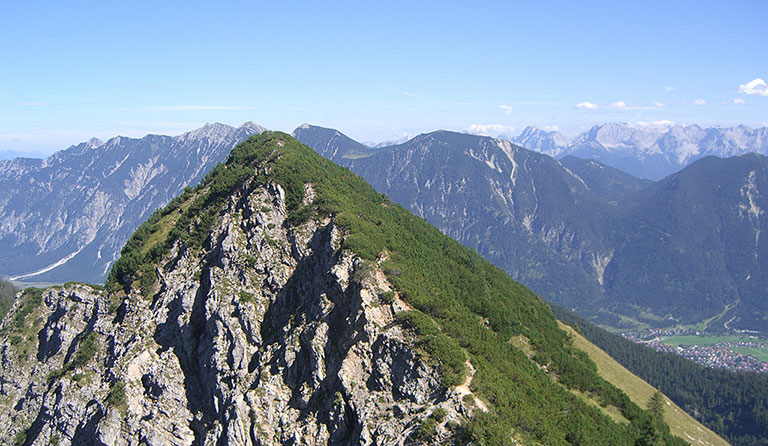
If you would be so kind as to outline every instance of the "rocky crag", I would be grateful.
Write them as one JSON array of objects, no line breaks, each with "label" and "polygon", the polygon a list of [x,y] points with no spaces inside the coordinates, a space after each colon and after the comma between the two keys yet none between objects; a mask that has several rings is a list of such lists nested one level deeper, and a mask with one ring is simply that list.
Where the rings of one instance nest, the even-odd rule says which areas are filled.
[{"label": "rocky crag", "polygon": [[[442,408],[448,421],[471,412],[458,393],[442,386],[435,368],[420,360],[413,350],[412,341],[394,321],[393,313],[405,305],[399,300],[384,305],[381,296],[392,289],[379,269],[361,272],[362,262],[350,253],[338,253],[343,237],[331,218],[286,230],[283,226],[287,213],[281,187],[273,184],[261,191],[233,198],[211,238],[211,248],[198,255],[176,245],[166,266],[158,271],[158,291],[151,300],[135,293],[127,294],[117,311],[112,311],[109,295],[87,286],[73,285],[46,291],[34,316],[43,322],[38,335],[38,349],[31,357],[17,356],[17,347],[6,345],[2,353],[7,378],[2,389],[7,404],[0,416],[5,425],[28,425],[27,438],[37,444],[47,444],[54,436],[79,444],[217,444],[220,440],[228,444],[374,444],[400,444],[415,432],[421,418]],[[76,359],[90,341],[100,347],[79,364]],[[116,387],[126,396],[115,397]]]}]

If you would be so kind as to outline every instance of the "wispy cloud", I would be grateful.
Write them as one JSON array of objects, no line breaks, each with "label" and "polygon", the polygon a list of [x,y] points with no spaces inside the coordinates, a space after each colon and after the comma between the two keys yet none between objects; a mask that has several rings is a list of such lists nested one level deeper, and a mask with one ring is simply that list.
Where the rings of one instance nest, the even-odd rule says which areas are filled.
[{"label": "wispy cloud", "polygon": [[743,98],[734,98],[732,101],[733,103],[738,105],[743,104],[747,103],[746,102]]},{"label": "wispy cloud", "polygon": [[760,78],[756,78],[746,84],[739,85],[738,92],[749,95],[755,95],[759,96],[768,97],[768,86],[766,83],[766,81]]},{"label": "wispy cloud", "polygon": [[513,107],[509,105],[498,105],[498,108],[502,109],[506,115],[510,115],[513,109]]},{"label": "wispy cloud", "polygon": [[656,101],[656,102],[653,103],[655,107],[659,108],[663,108],[667,106],[667,104],[665,103]]},{"label": "wispy cloud", "polygon": [[599,106],[596,104],[592,103],[588,101],[585,101],[580,103],[576,104],[576,108],[591,109],[597,109]]},{"label": "wispy cloud", "polygon": [[625,108],[627,105],[625,101],[617,101],[610,104],[610,107],[617,108]]},{"label": "wispy cloud", "polygon": [[674,91],[678,88],[674,86],[666,86],[665,89],[665,91]]},{"label": "wispy cloud", "polygon": [[151,111],[219,111],[242,110],[248,109],[248,107],[242,106],[214,105],[173,105],[171,106],[153,106],[145,108]]},{"label": "wispy cloud", "polygon": [[376,84],[378,87],[383,88],[392,92],[398,93],[404,95],[414,98],[420,98],[419,96],[413,93],[406,90],[397,89],[383,84]]},{"label": "wispy cloud", "polygon": [[501,124],[472,124],[467,130],[471,133],[479,134],[487,136],[497,136],[503,134],[512,134],[516,128],[513,126],[508,126]]},{"label": "wispy cloud", "polygon": [[702,98],[698,98],[693,101],[694,104],[697,105],[701,106],[702,105],[706,105],[707,103],[707,101],[706,100]]}]

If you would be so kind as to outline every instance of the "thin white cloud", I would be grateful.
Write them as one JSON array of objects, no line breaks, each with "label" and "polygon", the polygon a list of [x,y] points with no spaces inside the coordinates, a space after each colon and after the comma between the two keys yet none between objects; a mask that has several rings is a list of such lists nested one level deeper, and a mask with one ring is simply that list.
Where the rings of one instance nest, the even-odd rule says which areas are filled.
[{"label": "thin white cloud", "polygon": [[547,126],[543,126],[539,127],[541,130],[548,131],[554,131],[559,132],[560,130],[559,126],[557,125],[551,125]]},{"label": "thin white cloud", "polygon": [[625,108],[627,105],[625,101],[617,101],[610,104],[610,106],[614,108]]},{"label": "thin white cloud", "polygon": [[157,106],[147,107],[147,110],[154,111],[219,111],[240,110],[244,110],[248,108],[243,106],[210,105],[174,105],[172,106]]},{"label": "thin white cloud", "polygon": [[393,92],[405,95],[411,97],[416,98],[420,98],[419,96],[413,93],[406,90],[397,89],[386,85],[380,84],[376,85],[380,87]]},{"label": "thin white cloud", "polygon": [[735,98],[731,101],[735,104],[744,104],[747,102],[742,98]]},{"label": "thin white cloud", "polygon": [[674,86],[667,86],[666,88],[665,86],[665,91],[674,91],[678,88]]},{"label": "thin white cloud", "polygon": [[766,84],[766,81],[760,78],[755,78],[755,79],[746,84],[743,84],[739,86],[738,92],[749,95],[755,95],[759,96],[768,97],[768,84]]},{"label": "thin white cloud", "polygon": [[512,134],[515,130],[514,126],[508,126],[501,124],[472,124],[467,130],[471,133],[483,135],[488,136],[496,136],[504,134]]},{"label": "thin white cloud", "polygon": [[706,100],[702,98],[697,98],[699,99],[696,99],[692,102],[696,105],[706,105],[707,103],[707,101]]},{"label": "thin white cloud", "polygon": [[509,105],[498,105],[498,108],[502,109],[506,115],[510,115],[513,109],[513,107]]},{"label": "thin white cloud", "polygon": [[588,101],[585,101],[580,103],[576,104],[576,108],[593,109],[597,109],[599,106]]},{"label": "thin white cloud", "polygon": [[659,108],[663,108],[667,106],[667,104],[662,102],[658,102],[658,101],[653,103],[655,107]]}]

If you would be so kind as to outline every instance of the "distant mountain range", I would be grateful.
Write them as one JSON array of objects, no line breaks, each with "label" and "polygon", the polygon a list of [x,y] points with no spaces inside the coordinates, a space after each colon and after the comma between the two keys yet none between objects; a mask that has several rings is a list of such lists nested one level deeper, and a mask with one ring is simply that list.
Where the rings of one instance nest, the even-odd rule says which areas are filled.
[{"label": "distant mountain range", "polygon": [[[498,139],[445,131],[431,132],[392,146],[371,149],[336,130],[302,124],[293,135],[328,158],[350,168],[383,192],[464,244],[474,249],[546,298],[612,326],[662,326],[707,321],[711,330],[736,329],[767,331],[768,302],[761,298],[768,289],[764,229],[768,172],[768,159],[759,155],[745,155],[728,159],[705,158],[655,184],[597,162],[559,153],[560,160]],[[23,281],[56,282],[71,280],[101,282],[133,229],[187,186],[199,180],[239,142],[264,129],[249,122],[238,129],[215,123],[177,137],[152,135],[139,139],[116,137],[105,143],[94,139],[55,154],[46,160],[18,159],[0,162],[0,188],[6,192],[0,199],[0,273]],[[655,136],[636,132],[627,141],[650,141]],[[557,142],[557,134],[549,132],[549,139]]]},{"label": "distant mountain range", "polygon": [[678,171],[695,161],[710,155],[725,158],[752,152],[768,155],[768,128],[752,129],[744,126],[703,128],[697,125],[684,126],[674,125],[636,125],[620,123],[608,123],[594,126],[590,130],[571,139],[556,131],[527,127],[519,136],[506,138],[515,144],[558,158],[570,155],[585,159],[593,159],[641,178],[659,180]]},{"label": "distant mountain range", "polygon": [[[768,157],[752,154],[725,159],[707,157],[657,183],[638,179],[597,162],[567,156],[562,161],[489,137],[440,131],[418,136],[405,143],[376,150],[371,156],[352,159],[342,150],[335,151],[326,144],[319,145],[336,161],[349,167],[378,189],[464,244],[474,249],[546,298],[619,328],[639,323],[651,326],[669,326],[707,321],[710,330],[740,329],[767,332],[768,302],[763,298],[768,286],[764,231],[768,172]],[[307,125],[295,135],[306,143],[322,130]]]},{"label": "distant mountain range", "polygon": [[157,209],[165,205],[186,187],[195,184],[214,166],[224,160],[234,145],[265,128],[250,122],[238,128],[217,124],[209,124],[200,129],[174,137],[150,135],[140,139],[116,137],[104,142],[94,139],[59,152],[44,160],[23,158],[0,161],[0,255],[0,273],[20,280],[50,282],[73,280],[103,282],[110,266],[133,231]]},{"label": "distant mountain range", "polygon": [[8,160],[16,158],[38,158],[40,159],[45,158],[45,155],[40,152],[14,151],[16,150],[0,150],[0,160]]}]

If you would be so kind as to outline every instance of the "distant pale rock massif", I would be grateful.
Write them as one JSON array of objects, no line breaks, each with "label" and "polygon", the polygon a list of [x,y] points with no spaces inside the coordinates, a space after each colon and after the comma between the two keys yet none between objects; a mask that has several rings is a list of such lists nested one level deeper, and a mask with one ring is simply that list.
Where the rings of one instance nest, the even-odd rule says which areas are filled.
[{"label": "distant pale rock massif", "polygon": [[710,155],[725,158],[752,152],[768,155],[768,127],[753,129],[742,125],[733,127],[701,127],[697,125],[682,126],[676,125],[637,125],[621,123],[607,123],[594,126],[588,131],[570,139],[558,132],[526,127],[521,134],[507,139],[523,147],[547,154],[559,159],[569,155],[587,159],[593,159],[641,178],[659,180],[680,170],[695,161]]},{"label": "distant pale rock massif", "polygon": [[58,152],[46,159],[20,158],[0,161],[0,250],[0,275],[23,281],[38,282],[58,282],[72,280],[102,282],[130,234],[157,209],[165,205],[186,187],[195,184],[218,163],[224,160],[234,145],[254,134],[262,132],[265,128],[249,122],[237,128],[221,124],[208,124],[199,129],[176,136],[149,135],[140,139],[116,137],[104,142],[94,139]]}]

